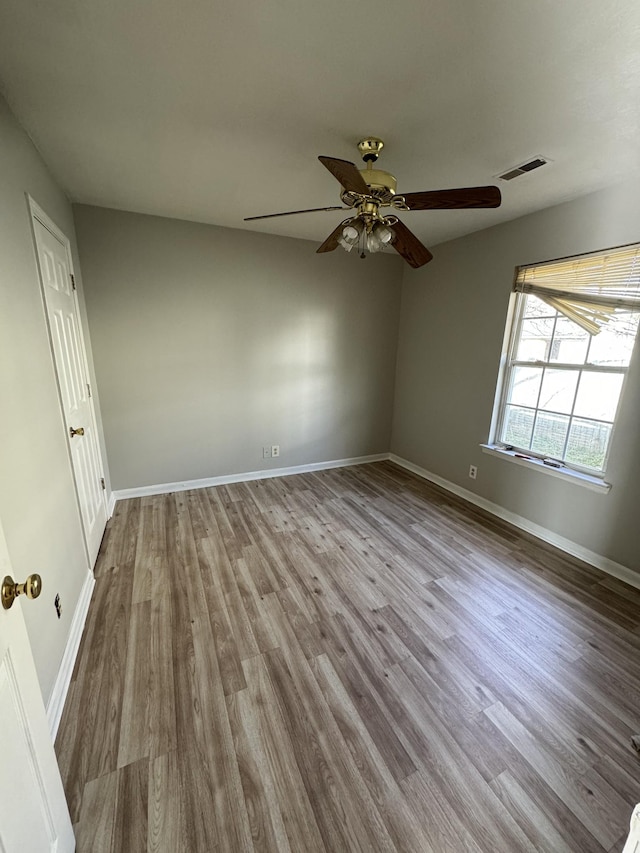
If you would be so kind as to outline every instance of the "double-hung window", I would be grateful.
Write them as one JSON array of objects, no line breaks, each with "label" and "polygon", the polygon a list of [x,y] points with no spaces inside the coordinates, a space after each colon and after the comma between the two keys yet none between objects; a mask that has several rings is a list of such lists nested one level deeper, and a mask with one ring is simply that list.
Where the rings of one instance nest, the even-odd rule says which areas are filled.
[{"label": "double-hung window", "polygon": [[609,251],[517,268],[514,285],[516,295],[511,336],[503,378],[494,442],[497,446],[595,476],[604,476],[613,427],[637,333],[640,316],[640,244]]}]

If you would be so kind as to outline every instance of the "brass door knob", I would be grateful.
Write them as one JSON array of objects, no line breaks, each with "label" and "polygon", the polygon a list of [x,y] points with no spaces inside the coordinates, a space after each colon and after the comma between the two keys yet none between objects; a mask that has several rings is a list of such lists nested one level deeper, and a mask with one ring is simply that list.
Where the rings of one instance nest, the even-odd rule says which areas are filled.
[{"label": "brass door knob", "polygon": [[16,584],[11,576],[5,576],[2,583],[1,595],[2,605],[3,609],[9,609],[12,605],[16,597],[22,594],[26,594],[27,598],[32,599],[39,597],[42,589],[42,580],[40,574],[34,573],[29,576],[24,583]]},{"label": "brass door knob", "polygon": [[84,428],[82,427],[76,429],[72,427],[70,429],[70,437],[72,438],[77,435],[79,436],[83,436],[84,434]]}]

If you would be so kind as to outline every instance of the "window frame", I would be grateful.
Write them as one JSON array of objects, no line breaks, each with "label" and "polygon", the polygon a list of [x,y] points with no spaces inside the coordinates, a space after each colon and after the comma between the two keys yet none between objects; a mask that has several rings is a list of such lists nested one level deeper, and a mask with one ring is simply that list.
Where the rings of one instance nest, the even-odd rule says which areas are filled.
[{"label": "window frame", "polygon": [[[630,367],[638,347],[637,343],[640,336],[640,324],[637,330],[629,364],[612,366],[590,365],[585,361],[581,364],[559,363],[544,361],[520,361],[515,358],[525,317],[524,310],[528,293],[512,292],[508,310],[497,389],[490,433],[490,446],[508,454],[507,448],[512,448],[514,453],[522,453],[541,465],[544,459],[550,459],[561,463],[561,469],[550,467],[543,469],[552,472],[576,473],[597,481],[604,481],[606,474],[619,416],[620,406],[625,390]],[[623,379],[613,421],[601,421],[612,425],[602,469],[593,469],[527,448],[521,448],[500,439],[507,409],[512,370],[517,366],[572,370],[578,372],[585,371],[595,373],[623,373]],[[540,410],[537,405],[532,409],[536,417]],[[575,396],[574,403],[569,417],[574,418]],[[569,433],[567,432],[564,449],[565,454]],[[556,322],[561,313],[556,311]],[[599,421],[595,417],[586,420]],[[576,396],[579,386],[579,381],[576,386]],[[555,309],[550,308],[550,313]]]}]

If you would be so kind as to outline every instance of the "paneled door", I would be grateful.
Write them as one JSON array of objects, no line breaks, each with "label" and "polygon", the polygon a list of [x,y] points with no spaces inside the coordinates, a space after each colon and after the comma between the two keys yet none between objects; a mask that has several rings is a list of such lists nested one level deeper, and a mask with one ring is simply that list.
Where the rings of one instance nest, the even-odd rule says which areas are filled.
[{"label": "paneled door", "polygon": [[[0,729],[2,733],[0,767],[0,850],[6,853],[70,853],[76,848],[72,826],[50,734],[31,650],[21,609],[23,602],[22,598],[13,602],[10,609],[0,608]],[[3,531],[0,522],[0,579],[12,574]],[[44,575],[43,587],[48,581]]]},{"label": "paneled door", "polygon": [[68,241],[32,202],[33,226],[44,298],[63,414],[90,566],[94,566],[106,524],[107,515],[102,466],[97,440],[95,416],[89,381],[86,356],[72,271]]}]

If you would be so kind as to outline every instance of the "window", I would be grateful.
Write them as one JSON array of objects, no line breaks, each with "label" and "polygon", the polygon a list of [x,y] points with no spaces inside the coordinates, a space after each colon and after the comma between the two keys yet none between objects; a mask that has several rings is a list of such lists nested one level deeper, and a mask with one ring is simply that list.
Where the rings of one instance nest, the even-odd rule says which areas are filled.
[{"label": "window", "polygon": [[594,254],[517,268],[514,286],[516,293],[511,335],[500,397],[495,443],[505,449],[520,452],[535,458],[554,460],[567,467],[595,476],[604,474],[615,419],[640,320],[640,245]]}]

